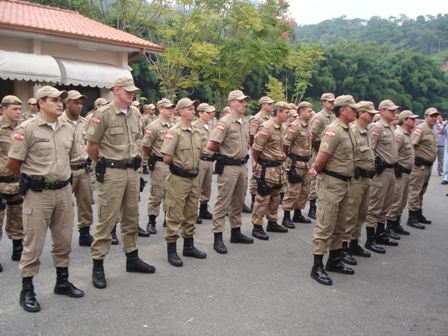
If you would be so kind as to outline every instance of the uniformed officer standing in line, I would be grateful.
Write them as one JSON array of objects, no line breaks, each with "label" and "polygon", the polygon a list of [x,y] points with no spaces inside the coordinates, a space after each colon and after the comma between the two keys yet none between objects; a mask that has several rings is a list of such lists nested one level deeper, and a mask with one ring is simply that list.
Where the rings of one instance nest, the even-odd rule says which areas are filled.
[{"label": "uniformed officer standing in line", "polygon": [[354,154],[355,160],[355,170],[354,177],[350,180],[349,195],[349,206],[347,216],[347,220],[341,255],[342,261],[347,264],[356,265],[357,261],[353,257],[353,255],[370,258],[371,254],[363,249],[359,244],[359,239],[361,235],[361,229],[367,215],[369,200],[370,181],[374,174],[374,158],[370,139],[367,131],[367,127],[372,121],[374,117],[379,111],[375,110],[374,104],[369,101],[359,101],[358,115],[352,126],[350,126],[354,136],[355,142],[355,150]]},{"label": "uniformed officer standing in line", "polygon": [[155,273],[155,267],[149,265],[139,258],[137,242],[138,230],[138,209],[140,178],[137,171],[141,164],[141,159],[137,155],[137,148],[136,141],[141,138],[141,131],[139,123],[139,113],[131,105],[134,91],[138,90],[132,79],[125,76],[121,76],[115,79],[113,86],[114,99],[112,103],[99,109],[93,117],[87,131],[87,151],[92,160],[98,163],[96,167],[98,184],[98,219],[91,248],[91,255],[93,260],[92,281],[94,286],[101,289],[107,286],[103,263],[111,245],[111,232],[116,223],[117,217],[121,219],[120,223],[121,235],[123,243],[123,251],[126,255],[126,272]]},{"label": "uniformed officer standing in line", "polygon": [[72,190],[75,196],[78,210],[78,214],[79,246],[90,246],[94,238],[90,235],[90,227],[93,222],[93,215],[91,198],[92,194],[89,172],[90,167],[87,162],[88,155],[85,148],[86,144],[85,138],[88,126],[88,122],[81,114],[84,100],[88,98],[75,90],[70,90],[66,102],[66,112],[65,110],[60,118],[73,127],[77,136],[78,151],[80,156],[71,160],[70,164],[72,176]]},{"label": "uniformed officer standing in line", "polygon": [[30,98],[28,101],[28,110],[22,114],[24,120],[27,120],[34,117],[37,113],[37,100],[34,98]]},{"label": "uniformed officer standing in line", "polygon": [[206,103],[201,103],[197,108],[199,118],[192,124],[199,130],[201,137],[203,149],[202,155],[200,158],[198,180],[199,202],[199,214],[196,223],[201,224],[203,219],[212,219],[212,213],[209,212],[208,207],[208,201],[210,200],[213,169],[213,153],[206,148],[212,129],[212,116],[215,110],[214,106],[210,106]]},{"label": "uniformed officer standing in line", "polygon": [[[319,206],[317,210],[317,217],[316,226],[313,232],[312,247],[312,253],[314,257],[314,263],[311,273],[311,277],[321,284],[331,285],[332,281],[325,270],[345,274],[354,274],[354,270],[345,266],[341,259],[342,240],[345,232],[347,216],[349,205],[349,182],[353,174],[355,161],[354,156],[355,139],[352,131],[348,124],[356,119],[357,110],[360,106],[351,95],[344,95],[336,98],[334,102],[334,111],[336,119],[326,129],[322,137],[318,153],[314,165],[310,170],[311,174],[317,177],[316,191],[319,199]],[[324,270],[323,265],[323,256],[328,248],[330,253]]]},{"label": "uniformed officer standing in line", "polygon": [[214,129],[216,126],[217,122],[217,118],[215,117],[216,113],[216,109],[215,107],[210,105],[211,117],[209,122],[208,122],[211,129],[210,131]]},{"label": "uniformed officer standing in line", "polygon": [[[22,218],[22,209],[23,197],[19,192],[19,179],[6,165],[11,140],[11,136],[18,125],[21,117],[21,113],[22,103],[20,99],[15,96],[9,95],[3,98],[1,104],[2,115],[0,119],[0,203],[0,241],[2,238],[5,211],[7,214],[5,229],[8,238],[12,240],[13,248],[11,258],[14,261],[19,261],[23,250],[23,244],[24,232]],[[0,273],[2,270],[2,266],[0,263]]]},{"label": "uniformed officer standing in line", "polygon": [[[399,115],[399,126],[395,131],[398,153],[398,162],[395,168],[396,183],[395,184],[394,201],[387,215],[387,230],[392,231],[396,234],[405,235],[409,235],[409,232],[405,230],[400,224],[402,213],[407,203],[409,191],[410,175],[414,166],[415,156],[410,134],[416,125],[416,118],[420,117],[411,111],[407,110],[401,112]],[[417,221],[416,226],[423,226]]]},{"label": "uniformed officer standing in line", "polygon": [[194,245],[195,224],[197,219],[198,191],[198,183],[197,179],[200,157],[203,150],[200,133],[198,129],[194,126],[191,123],[195,116],[195,107],[199,105],[199,101],[195,100],[193,101],[188,98],[183,98],[177,103],[176,107],[180,115],[179,122],[167,131],[162,145],[161,152],[163,156],[164,163],[170,167],[170,173],[166,179],[166,185],[165,204],[167,209],[166,222],[166,235],[168,258],[169,263],[174,266],[179,267],[183,265],[183,261],[179,257],[177,253],[177,248],[178,230],[182,228],[182,236],[184,239],[183,252],[183,256],[203,259],[207,257],[206,253],[198,250]]},{"label": "uniformed officer standing in line", "polygon": [[[312,157],[310,161],[311,166],[313,164],[319,150],[319,148],[324,131],[328,125],[332,123],[335,119],[335,114],[332,112],[334,105],[335,98],[333,93],[325,93],[321,95],[322,110],[311,120],[312,144]],[[316,187],[316,179],[313,175],[310,178],[310,187],[309,194],[308,198],[310,202],[310,206],[308,216],[313,219],[316,219],[316,202],[317,198]]]},{"label": "uniformed officer standing in line", "polygon": [[[366,248],[374,252],[383,254],[387,251],[380,245],[397,246],[399,243],[391,239],[385,231],[386,215],[390,208],[394,200],[395,180],[394,168],[398,160],[398,155],[397,144],[395,136],[395,128],[391,125],[392,121],[396,119],[396,111],[399,107],[394,104],[391,100],[384,100],[379,105],[381,119],[372,125],[368,132],[371,140],[371,144],[375,159],[376,173],[370,184],[370,188],[369,203],[366,222],[367,239],[365,245]],[[395,239],[400,237],[398,235],[394,235]]]},{"label": "uniformed officer standing in line", "polygon": [[[278,224],[278,209],[280,202],[280,194],[287,179],[283,164],[286,158],[283,148],[283,138],[284,136],[281,125],[288,119],[290,110],[289,105],[285,102],[276,102],[273,110],[274,116],[269,120],[260,126],[255,136],[252,148],[253,172],[257,179],[258,188],[253,209],[251,221],[253,225],[252,235],[257,238],[263,240],[268,240],[269,236],[263,230],[263,219],[266,215],[268,221],[267,228],[267,232],[288,232],[288,229]],[[265,190],[262,190],[262,185]]]},{"label": "uniformed officer standing in line", "polygon": [[210,151],[218,153],[219,157],[215,165],[215,170],[218,175],[217,181],[218,193],[213,214],[212,231],[214,234],[214,246],[215,251],[221,254],[227,254],[227,249],[223,242],[222,237],[225,227],[225,218],[227,210],[231,229],[231,234],[230,243],[253,244],[253,239],[248,237],[241,233],[242,219],[241,214],[247,187],[247,166],[249,142],[249,124],[244,118],[245,110],[247,106],[246,100],[251,98],[239,90],[234,90],[229,93],[228,100],[231,112],[219,120],[218,124],[211,133],[207,147]]},{"label": "uniformed officer standing in line", "polygon": [[44,246],[47,229],[51,230],[53,243],[52,250],[53,263],[56,268],[57,278],[53,293],[78,298],[84,296],[84,292],[68,281],[73,221],[74,217],[70,182],[71,172],[69,163],[70,159],[79,157],[76,134],[73,128],[60,118],[63,108],[62,99],[67,97],[67,92],[58,90],[49,86],[45,86],[37,91],[36,96],[40,109],[39,114],[34,118],[28,120],[21,124],[14,134],[8,156],[7,163],[8,168],[17,176],[21,175],[21,183],[20,192],[24,195],[23,214],[23,226],[25,230],[25,243],[19,266],[19,273],[22,278],[22,290],[20,296],[20,304],[26,311],[36,312],[41,309],[36,297],[33,284],[33,277],[38,273],[40,266],[39,258]]},{"label": "uniformed officer standing in line", "polygon": [[[163,163],[163,154],[161,153],[161,149],[165,135],[172,125],[169,121],[172,115],[175,106],[169,99],[162,99],[157,104],[159,112],[159,117],[145,128],[145,133],[142,142],[142,147],[143,151],[149,158],[151,172],[150,177],[150,193],[148,201],[147,211],[149,220],[147,227],[147,231],[151,234],[156,234],[156,219],[160,212],[160,206],[165,196],[165,182],[166,178],[169,174],[169,169],[167,165]],[[164,203],[163,211],[166,212],[166,207]]]},{"label": "uniformed officer standing in line", "polygon": [[228,115],[231,111],[229,106],[225,106],[227,107],[224,107],[223,112],[223,116],[224,116]]},{"label": "uniformed officer standing in line", "polygon": [[288,119],[287,120],[287,121],[282,124],[282,128],[285,134],[290,125],[295,121],[296,121],[299,116],[298,112],[298,108],[295,104],[291,103],[289,105],[290,110]]},{"label": "uniformed officer standing in line", "polygon": [[[145,128],[154,121],[157,120],[157,116],[155,114],[155,105],[153,104],[147,104],[143,106],[143,109],[144,113],[142,118],[143,126],[143,136],[144,134],[144,128]],[[144,152],[143,155],[143,163],[142,161],[143,174],[149,174],[148,163],[148,158],[149,158]]]},{"label": "uniformed officer standing in line", "polygon": [[431,173],[432,167],[437,155],[437,147],[438,137],[437,133],[433,128],[437,121],[437,117],[439,113],[436,108],[430,107],[425,112],[425,122],[417,126],[412,133],[411,138],[415,151],[415,163],[410,176],[409,199],[408,206],[409,212],[408,225],[421,229],[425,229],[424,225],[418,225],[418,223],[423,224],[431,224],[431,220],[426,219],[422,212],[423,197],[427,189]]},{"label": "uniformed officer standing in line", "polygon": [[[249,119],[250,128],[249,129],[249,143],[252,148],[255,135],[258,129],[264,122],[268,121],[271,117],[271,113],[273,110],[273,103],[276,102],[269,97],[263,96],[258,102],[261,108],[259,112],[254,116]],[[257,183],[253,176],[250,179],[249,191],[251,195],[251,204],[250,208],[252,212],[255,201],[255,199],[257,192]]]},{"label": "uniformed officer standing in line", "polygon": [[172,116],[169,121],[171,125],[172,124],[176,124],[178,123],[180,118],[179,112],[175,107],[173,110]]},{"label": "uniformed officer standing in line", "polygon": [[[299,113],[299,119],[294,121],[288,128],[285,133],[284,138],[283,150],[288,157],[285,164],[288,176],[287,183],[287,190],[283,202],[282,207],[284,214],[282,225],[288,228],[295,228],[294,222],[308,224],[312,222],[301,214],[301,210],[305,207],[309,191],[309,171],[310,167],[309,162],[311,155],[311,141],[312,137],[310,127],[308,123],[311,118],[312,104],[305,102],[301,102],[298,107]],[[291,221],[290,211],[294,211],[294,215]],[[291,166],[294,162],[294,167]]]}]

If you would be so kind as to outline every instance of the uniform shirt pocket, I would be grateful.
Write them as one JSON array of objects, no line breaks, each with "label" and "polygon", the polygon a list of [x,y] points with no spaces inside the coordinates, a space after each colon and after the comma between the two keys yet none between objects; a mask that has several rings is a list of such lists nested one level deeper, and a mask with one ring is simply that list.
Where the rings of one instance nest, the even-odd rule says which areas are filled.
[{"label": "uniform shirt pocket", "polygon": [[124,130],[122,125],[117,125],[119,126],[112,126],[110,130],[113,142],[116,145],[121,145],[125,143],[124,134]]},{"label": "uniform shirt pocket", "polygon": [[50,139],[46,138],[34,138],[34,146],[37,150],[38,155],[40,160],[43,162],[49,162],[53,161],[53,147],[50,142]]}]

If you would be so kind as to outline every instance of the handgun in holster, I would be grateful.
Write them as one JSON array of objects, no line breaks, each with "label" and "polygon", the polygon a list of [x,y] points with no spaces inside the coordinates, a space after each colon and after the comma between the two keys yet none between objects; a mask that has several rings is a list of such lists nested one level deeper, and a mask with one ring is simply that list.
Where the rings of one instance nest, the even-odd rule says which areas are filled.
[{"label": "handgun in holster", "polygon": [[27,191],[30,187],[30,184],[27,175],[24,173],[23,172],[20,176],[19,187],[19,193],[23,196],[25,196],[27,192]]},{"label": "handgun in holster", "polygon": [[155,169],[156,160],[156,156],[153,154],[151,154],[148,160],[148,168],[151,172],[152,171]]},{"label": "handgun in holster", "polygon": [[91,168],[92,159],[89,157],[87,157],[86,162],[85,160],[84,166],[86,173],[90,174],[93,170]]},{"label": "handgun in holster", "polygon": [[385,170],[386,166],[385,167],[386,162],[379,156],[376,156],[375,159],[375,171],[376,175],[379,175]]},{"label": "handgun in holster", "polygon": [[95,166],[96,180],[99,182],[104,182],[104,177],[106,170],[106,159],[103,157],[101,157],[98,161],[96,167]]},{"label": "handgun in holster", "polygon": [[415,159],[415,166],[418,166],[419,167],[423,165],[424,159],[422,157],[416,156]]},{"label": "handgun in holster", "polygon": [[321,140],[316,140],[313,145],[314,150],[317,152],[319,151],[321,143]]},{"label": "handgun in holster", "polygon": [[292,160],[292,163],[290,168],[288,172],[288,182],[294,184],[301,183],[302,181],[302,176],[298,174],[297,173],[295,168],[296,164],[296,160]]},{"label": "handgun in holster", "polygon": [[394,172],[396,177],[401,177],[404,172],[404,167],[398,163],[394,166]]},{"label": "handgun in holster", "polygon": [[265,180],[266,169],[266,165],[261,163],[262,169],[260,176],[260,177],[253,175],[257,183],[257,193],[261,196],[267,196],[271,194],[272,192],[272,188],[268,186]]},{"label": "handgun in holster", "polygon": [[219,174],[220,176],[223,172],[225,164],[225,157],[222,156],[217,153],[213,153],[213,158],[216,160],[214,174]]},{"label": "handgun in holster", "polygon": [[142,157],[141,159],[140,155],[138,155],[133,158],[133,168],[135,171],[139,169],[141,167],[142,161]]}]

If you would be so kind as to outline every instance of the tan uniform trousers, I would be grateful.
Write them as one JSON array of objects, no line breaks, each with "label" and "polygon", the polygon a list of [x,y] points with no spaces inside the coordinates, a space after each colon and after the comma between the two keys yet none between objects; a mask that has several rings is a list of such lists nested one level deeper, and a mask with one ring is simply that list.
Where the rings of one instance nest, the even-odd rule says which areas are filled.
[{"label": "tan uniform trousers", "polygon": [[217,180],[218,190],[217,200],[214,207],[212,225],[212,233],[225,232],[225,220],[226,212],[228,211],[229,220],[231,228],[237,228],[242,226],[242,219],[241,214],[244,202],[245,195],[247,187],[248,175],[247,167],[245,164],[232,166],[228,165],[225,166],[222,174],[218,176]]},{"label": "tan uniform trousers", "polygon": [[369,206],[366,221],[366,227],[376,227],[378,223],[386,223],[386,215],[390,209],[394,201],[395,181],[394,168],[387,168],[379,175],[375,175],[370,184]]},{"label": "tan uniform trousers", "polygon": [[313,231],[313,237],[311,246],[313,255],[324,255],[327,250],[337,250],[342,248],[342,243],[345,232],[349,199],[349,183],[322,173],[317,176],[316,190],[320,204],[317,208],[317,215],[316,226]]},{"label": "tan uniform trousers", "polygon": [[98,220],[94,235],[94,240],[91,246],[91,255],[93,259],[99,260],[104,259],[110,248],[111,244],[111,232],[117,221],[117,217],[121,219],[120,226],[123,248],[123,252],[128,253],[132,252],[138,249],[137,243],[138,227],[138,206],[140,182],[140,178],[138,172],[132,169],[128,169],[106,168],[103,183],[98,182]]},{"label": "tan uniform trousers", "polygon": [[366,177],[359,177],[358,181],[357,179],[352,178],[350,182],[349,193],[349,206],[348,210],[346,228],[344,237],[343,242],[349,242],[352,240],[358,240],[361,235],[361,229],[366,219],[368,209],[370,193],[370,178]]},{"label": "tan uniform trousers", "polygon": [[176,242],[179,237],[178,230],[182,229],[181,237],[185,239],[192,237],[195,233],[195,225],[198,213],[197,207],[198,201],[198,188],[197,177],[193,178],[186,178],[170,174],[169,173],[165,183],[166,187],[165,204],[167,210],[166,213],[166,234],[165,239],[167,243]]},{"label": "tan uniform trousers", "polygon": [[[156,160],[155,166],[153,171],[150,171],[150,193],[148,203],[147,212],[148,216],[152,215],[157,217],[160,212],[160,205],[164,199],[166,190],[165,181],[169,173],[169,167],[162,162]],[[163,211],[166,211],[166,204],[164,203],[163,207]]]},{"label": "tan uniform trousers", "polygon": [[250,178],[249,187],[249,191],[251,195],[256,195],[257,193],[257,183],[254,177],[253,176]]},{"label": "tan uniform trousers", "polygon": [[23,205],[23,198],[21,194],[3,194],[3,198],[0,200],[2,203],[2,207],[5,206],[6,210],[4,209],[0,210],[0,240],[2,239],[3,233],[3,227],[5,211],[7,216],[5,228],[5,231],[9,239],[20,240],[24,238],[24,234],[22,217]]},{"label": "tan uniform trousers", "polygon": [[[309,184],[309,191],[308,200],[317,200],[316,185],[316,177],[310,175]],[[317,154],[317,153],[314,149],[312,152],[312,155],[309,162],[310,162],[310,166],[314,164]]]},{"label": "tan uniform trousers", "polygon": [[400,217],[407,203],[409,192],[410,174],[403,173],[401,177],[396,177],[395,189],[394,194],[394,200],[390,209],[386,216],[388,220],[396,221],[398,217]]},{"label": "tan uniform trousers", "polygon": [[199,201],[201,204],[206,203],[210,200],[211,190],[213,171],[213,162],[209,161],[200,160],[199,165],[198,183]]},{"label": "tan uniform trousers", "polygon": [[71,186],[68,185],[63,188],[58,190],[51,190],[45,189],[41,192],[35,192],[28,190],[24,198],[23,211],[23,225],[25,233],[25,239],[24,248],[19,265],[19,273],[21,277],[30,277],[34,276],[38,273],[40,266],[40,262],[39,258],[43,249],[48,228],[50,229],[53,242],[51,252],[53,259],[53,265],[56,267],[68,267],[70,263],[71,242],[72,238],[74,213],[72,201],[72,195]]},{"label": "tan uniform trousers", "polygon": [[411,211],[419,211],[422,207],[423,201],[423,197],[427,189],[428,184],[430,179],[432,166],[423,166],[423,165],[419,167],[415,165],[410,176],[409,198],[408,209]]},{"label": "tan uniform trousers", "polygon": [[[262,226],[263,224],[263,219],[266,215],[268,222],[278,222],[278,213],[277,213],[280,202],[280,194],[282,191],[282,187],[277,189],[272,189],[272,193],[266,196],[262,196],[258,194],[256,196],[251,219],[252,224]],[[273,186],[268,183],[266,184],[271,187]]]},{"label": "tan uniform trousers", "polygon": [[90,172],[91,186],[91,190],[93,190],[96,182],[96,175],[95,171],[96,163],[95,161],[92,161],[90,167],[92,170],[91,174]]},{"label": "tan uniform trousers", "polygon": [[304,209],[308,197],[309,191],[309,183],[310,175],[308,169],[300,168],[295,167],[297,174],[302,175],[302,182],[294,184],[287,182],[287,186],[284,199],[282,205],[282,209],[285,211],[293,211],[297,209]]},{"label": "tan uniform trousers", "polygon": [[91,201],[92,196],[90,175],[83,168],[78,170],[72,170],[72,190],[75,196],[77,205],[78,213],[78,229],[91,226],[93,222],[93,215]]},{"label": "tan uniform trousers", "polygon": [[143,151],[142,158],[142,166],[147,166],[148,164],[149,155],[148,157]]}]

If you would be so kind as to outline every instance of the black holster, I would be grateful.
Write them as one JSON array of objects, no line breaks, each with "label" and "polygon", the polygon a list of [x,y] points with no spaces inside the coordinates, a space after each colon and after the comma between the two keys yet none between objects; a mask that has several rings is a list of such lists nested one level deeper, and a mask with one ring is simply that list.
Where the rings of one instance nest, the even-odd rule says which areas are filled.
[{"label": "black holster", "polygon": [[141,159],[140,155],[138,155],[133,158],[133,168],[135,171],[139,169],[141,167],[142,161],[142,157]]},{"label": "black holster", "polygon": [[404,172],[405,171],[403,166],[398,163],[394,166],[394,173],[396,177],[401,177]]},{"label": "black holster", "polygon": [[258,178],[255,174],[254,177],[257,182],[257,193],[261,196],[267,196],[271,194],[272,192],[272,188],[268,186],[265,180],[266,168],[266,164],[261,164],[262,168],[261,174]]},{"label": "black holster", "polygon": [[106,159],[103,157],[101,157],[98,161],[96,167],[95,166],[96,180],[99,182],[104,182],[104,177],[106,169]]},{"label": "black holster", "polygon": [[219,174],[220,176],[223,172],[225,165],[225,157],[216,153],[212,155],[216,160],[214,174]]},{"label": "black holster", "polygon": [[155,167],[156,161],[156,156],[153,154],[151,154],[148,160],[148,169],[151,171],[153,171]]},{"label": "black holster", "polygon": [[320,148],[321,140],[316,140],[313,145],[314,150],[317,152],[318,152]]},{"label": "black holster", "polygon": [[19,187],[19,193],[23,195],[21,196],[25,196],[27,192],[27,190],[30,188],[30,184],[28,178],[26,174],[22,173],[20,176]]},{"label": "black holster", "polygon": [[296,161],[292,159],[292,163],[290,168],[288,172],[288,182],[292,184],[297,184],[302,182],[302,176],[298,174],[297,173],[295,169]]},{"label": "black holster", "polygon": [[375,171],[376,175],[380,175],[386,168],[386,163],[380,156],[376,156],[375,159]]},{"label": "black holster", "polygon": [[90,174],[93,170],[91,168],[92,159],[89,157],[85,160],[84,166],[86,173]]}]

